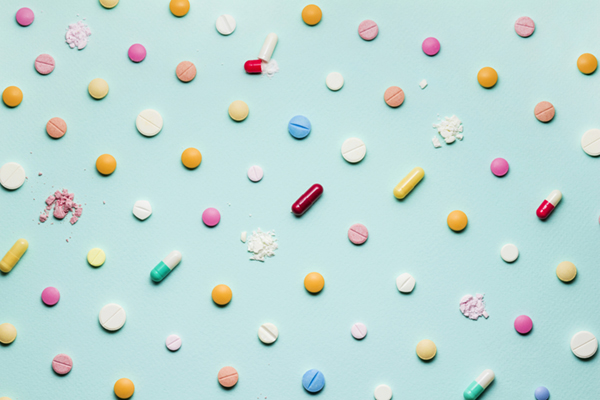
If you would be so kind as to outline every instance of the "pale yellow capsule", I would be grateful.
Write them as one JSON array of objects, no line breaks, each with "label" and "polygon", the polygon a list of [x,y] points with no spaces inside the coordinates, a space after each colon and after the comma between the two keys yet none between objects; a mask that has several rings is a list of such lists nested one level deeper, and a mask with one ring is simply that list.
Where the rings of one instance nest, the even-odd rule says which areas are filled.
[{"label": "pale yellow capsule", "polygon": [[394,189],[393,193],[396,198],[401,199],[405,198],[424,177],[424,170],[419,167],[415,167],[411,172],[402,179]]},{"label": "pale yellow capsule", "polygon": [[28,241],[24,239],[19,239],[6,254],[0,262],[0,271],[7,273],[11,271],[21,258],[28,248]]}]

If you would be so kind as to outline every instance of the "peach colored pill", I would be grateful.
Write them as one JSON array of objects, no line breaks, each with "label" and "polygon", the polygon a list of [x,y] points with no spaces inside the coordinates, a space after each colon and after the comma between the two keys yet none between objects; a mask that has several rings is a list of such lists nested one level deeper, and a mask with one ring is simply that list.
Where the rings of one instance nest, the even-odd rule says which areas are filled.
[{"label": "peach colored pill", "polygon": [[387,104],[391,107],[395,108],[400,106],[403,102],[405,97],[404,93],[402,89],[396,86],[391,86],[385,91],[384,95],[384,99]]},{"label": "peach colored pill", "polygon": [[55,139],[59,139],[65,135],[67,130],[67,126],[66,122],[62,119],[58,117],[54,117],[47,122],[46,128],[47,134],[51,137]]},{"label": "peach colored pill", "polygon": [[238,374],[235,368],[228,366],[221,368],[218,374],[218,378],[219,382],[223,387],[228,388],[235,386],[238,381]]},{"label": "peach colored pill", "polygon": [[554,118],[555,114],[555,108],[551,103],[546,101],[542,101],[536,105],[535,110],[534,108],[534,113],[537,119],[542,122],[549,122]]},{"label": "peach colored pill", "polygon": [[191,62],[187,61],[182,61],[184,62],[179,63],[176,69],[176,74],[179,79],[183,82],[190,82],[195,78],[196,74],[196,69],[195,65]]}]

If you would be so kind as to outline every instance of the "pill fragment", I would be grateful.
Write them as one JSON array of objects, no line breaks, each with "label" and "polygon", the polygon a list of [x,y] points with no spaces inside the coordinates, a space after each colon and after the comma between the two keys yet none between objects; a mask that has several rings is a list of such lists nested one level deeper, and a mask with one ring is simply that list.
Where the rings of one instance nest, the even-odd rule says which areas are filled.
[{"label": "pill fragment", "polygon": [[351,330],[351,334],[354,338],[358,340],[362,340],[367,334],[367,326],[362,323],[356,323],[352,326]]},{"label": "pill fragment", "polygon": [[59,354],[55,356],[52,362],[52,367],[55,373],[59,375],[65,375],[69,373],[73,367],[73,363],[72,358],[65,354]]},{"label": "pill fragment", "polygon": [[262,168],[256,165],[249,168],[247,174],[248,178],[253,182],[258,182],[262,179],[264,174]]},{"label": "pill fragment", "polygon": [[133,209],[133,213],[135,217],[142,221],[146,219],[152,215],[152,209],[151,205],[148,201],[144,200],[139,200],[134,203]]},{"label": "pill fragment", "polygon": [[226,388],[231,388],[237,384],[239,378],[238,373],[235,368],[228,366],[221,368],[218,374],[218,380],[221,385]]},{"label": "pill fragment", "polygon": [[542,101],[536,105],[534,110],[534,114],[537,119],[542,122],[549,122],[554,118],[555,114],[555,108],[551,103],[546,101]]},{"label": "pill fragment", "polygon": [[366,41],[370,41],[376,38],[378,34],[378,25],[374,21],[370,20],[363,20],[359,25],[358,31],[359,35],[362,39]]},{"label": "pill fragment", "polygon": [[182,344],[182,342],[181,338],[177,335],[172,334],[174,335],[169,335],[166,340],[166,347],[171,351],[175,351],[179,350]]},{"label": "pill fragment", "polygon": [[0,184],[6,189],[11,190],[15,190],[19,188],[24,184],[26,177],[25,171],[21,165],[13,162],[10,162],[3,165],[0,169]]},{"label": "pill fragment", "polygon": [[520,36],[525,38],[530,36],[534,33],[535,29],[535,25],[534,21],[530,18],[526,16],[517,19],[514,26],[516,33]]},{"label": "pill fragment", "polygon": [[309,135],[311,131],[312,127],[311,123],[310,123],[309,119],[301,115],[297,115],[290,120],[288,124],[288,131],[290,135],[297,139],[303,139]]},{"label": "pill fragment", "polygon": [[303,376],[302,381],[303,386],[308,392],[313,393],[320,392],[318,391],[322,390],[325,384],[325,380],[324,376],[322,372],[316,369],[311,369],[306,372]]},{"label": "pill fragment", "polygon": [[187,83],[191,81],[195,78],[196,74],[196,67],[192,62],[188,61],[183,61],[178,64],[176,68],[176,75],[180,81]]},{"label": "pill fragment", "polygon": [[547,219],[561,200],[562,198],[562,193],[558,190],[553,190],[550,194],[542,203],[536,211],[536,215],[542,220]]},{"label": "pill fragment", "polygon": [[348,231],[348,237],[351,242],[356,245],[360,245],[366,242],[368,238],[368,232],[367,228],[363,225],[358,223],[351,226]]},{"label": "pill fragment", "polygon": [[596,156],[600,155],[600,129],[591,129],[584,133],[581,139],[581,146],[585,153],[591,156]]},{"label": "pill fragment", "polygon": [[67,129],[67,125],[65,121],[58,117],[54,117],[49,120],[46,125],[46,131],[48,135],[54,139],[58,139],[62,137],[66,134]]},{"label": "pill fragment", "polygon": [[55,66],[55,60],[51,55],[47,54],[40,54],[36,59],[34,64],[36,71],[42,75],[48,75],[54,70]]},{"label": "pill fragment", "polygon": [[397,277],[396,282],[397,289],[402,293],[403,293],[407,294],[412,292],[416,284],[416,281],[414,277],[408,273],[403,273]]},{"label": "pill fragment", "polygon": [[424,177],[424,170],[419,167],[415,167],[412,171],[407,174],[398,184],[393,191],[394,196],[398,199],[404,199]]},{"label": "pill fragment", "polygon": [[326,85],[329,89],[333,91],[337,91],[341,89],[343,87],[344,83],[344,79],[340,72],[332,72],[326,76]]},{"label": "pill fragment", "polygon": [[247,239],[247,233],[248,232],[244,231],[241,233],[240,240],[244,243],[246,243]]},{"label": "pill fragment", "polygon": [[99,314],[99,322],[103,328],[109,331],[116,331],[122,328],[126,321],[126,314],[124,309],[118,304],[111,303],[104,306],[101,310]]},{"label": "pill fragment", "polygon": [[170,253],[161,261],[154,267],[150,274],[151,278],[154,282],[160,282],[181,262],[182,256],[180,252],[175,250]]},{"label": "pill fragment", "polygon": [[366,153],[366,147],[363,141],[357,138],[350,138],[345,140],[342,146],[341,150],[343,158],[348,162],[353,163],[357,163],[361,161],[365,157]]},{"label": "pill fragment", "polygon": [[570,345],[572,351],[575,356],[582,359],[586,359],[590,358],[597,352],[598,346],[598,342],[596,338],[592,333],[585,331],[580,331],[573,336],[571,340]]},{"label": "pill fragment", "polygon": [[47,287],[42,291],[41,298],[43,302],[43,303],[49,306],[53,306],[57,304],[60,299],[60,294],[59,290],[54,287]]},{"label": "pill fragment", "polygon": [[300,216],[304,214],[320,197],[323,193],[324,189],[320,184],[314,184],[301,196],[300,196],[292,206],[292,211],[296,216]]},{"label": "pill fragment", "polygon": [[464,392],[463,396],[465,400],[474,400],[478,398],[483,392],[492,382],[494,380],[495,376],[494,372],[490,369],[485,369],[479,377],[470,384]]},{"label": "pill fragment", "polygon": [[424,78],[419,84],[420,88],[423,89],[426,87],[427,87],[428,84],[426,80]]},{"label": "pill fragment", "polygon": [[274,324],[270,323],[265,323],[260,326],[258,332],[258,336],[260,341],[266,344],[272,344],[277,340],[278,336],[278,329]]},{"label": "pill fragment", "polygon": [[222,35],[226,36],[231,34],[235,31],[236,27],[236,20],[232,16],[227,14],[223,14],[217,18],[216,23],[216,28],[218,32]]},{"label": "pill fragment", "polygon": [[384,93],[384,100],[388,106],[395,108],[399,107],[404,101],[405,97],[404,93],[402,89],[396,86],[390,86]]},{"label": "pill fragment", "polygon": [[271,33],[267,35],[267,36],[259,53],[258,58],[268,63],[271,59],[271,57],[276,46],[277,45],[278,37],[275,33]]}]

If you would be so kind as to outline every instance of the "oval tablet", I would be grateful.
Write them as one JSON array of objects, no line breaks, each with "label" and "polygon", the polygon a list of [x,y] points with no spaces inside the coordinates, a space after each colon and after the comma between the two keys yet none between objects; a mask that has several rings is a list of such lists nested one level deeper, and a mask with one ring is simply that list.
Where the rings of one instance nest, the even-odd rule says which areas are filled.
[{"label": "oval tablet", "polygon": [[400,106],[403,102],[405,98],[404,93],[402,89],[396,86],[390,86],[384,93],[384,100],[388,106],[395,108]]},{"label": "oval tablet", "polygon": [[3,165],[0,169],[0,184],[5,188],[9,190],[15,190],[19,188],[24,184],[26,177],[25,171],[22,166],[14,162],[10,162]]},{"label": "oval tablet", "polygon": [[537,119],[542,122],[549,122],[554,118],[555,114],[555,108],[551,103],[546,101],[542,101],[536,105],[534,110],[534,114]]},{"label": "oval tablet", "polygon": [[175,335],[171,335],[167,337],[166,342],[166,347],[171,351],[175,351],[179,350],[182,344],[181,338],[179,336]]},{"label": "oval tablet", "polygon": [[592,333],[585,331],[580,331],[572,337],[570,345],[572,351],[578,358],[585,359],[592,357],[596,352],[598,348],[598,342],[596,338]]},{"label": "oval tablet", "polygon": [[600,155],[600,129],[591,129],[584,133],[581,140],[581,147],[588,155],[592,156],[596,156]]},{"label": "oval tablet", "polygon": [[97,248],[93,248],[88,252],[87,256],[87,260],[90,265],[97,268],[103,265],[106,259],[106,257],[105,252],[101,249]]},{"label": "oval tablet", "polygon": [[354,224],[349,228],[348,233],[348,237],[351,242],[356,245],[360,245],[366,242],[368,238],[368,230],[364,225],[360,224]]},{"label": "oval tablet", "polygon": [[158,134],[161,130],[163,126],[163,120],[160,114],[156,111],[151,109],[147,109],[139,113],[136,119],[136,126],[138,131],[143,135],[147,137],[152,137]]},{"label": "oval tablet", "polygon": [[501,252],[501,257],[505,262],[510,263],[514,262],[518,257],[519,255],[518,247],[513,244],[507,244],[502,247]]},{"label": "oval tablet", "polygon": [[402,293],[411,293],[416,285],[416,281],[413,276],[407,273],[404,273],[397,277],[396,281],[397,289]]},{"label": "oval tablet", "polygon": [[58,139],[62,137],[66,134],[67,128],[66,122],[62,119],[58,117],[54,117],[47,122],[46,129],[47,134],[54,139]]},{"label": "oval tablet", "polygon": [[55,373],[61,375],[65,375],[69,373],[73,367],[73,363],[72,358],[65,354],[60,354],[55,356],[52,362],[52,367]]},{"label": "oval tablet", "polygon": [[364,143],[361,139],[355,138],[348,138],[343,144],[341,150],[342,155],[344,159],[348,162],[353,163],[357,163],[361,161],[365,157],[366,153],[366,147]]},{"label": "oval tablet", "polygon": [[99,314],[99,321],[103,328],[109,331],[116,331],[122,328],[126,321],[126,314],[123,308],[116,304],[112,303],[107,305],[102,308]]},{"label": "oval tablet", "polygon": [[231,15],[223,14],[217,18],[216,23],[216,28],[218,32],[222,35],[229,35],[235,31],[236,27],[236,21]]},{"label": "oval tablet", "polygon": [[148,201],[142,200],[138,201],[135,202],[133,209],[133,213],[135,217],[142,221],[146,219],[150,216],[152,215],[152,209],[151,205]]},{"label": "oval tablet", "polygon": [[273,324],[269,323],[265,323],[259,327],[258,336],[260,341],[266,344],[272,344],[277,340],[278,336],[278,331],[277,327]]},{"label": "oval tablet", "polygon": [[195,65],[191,62],[187,61],[182,61],[184,62],[179,63],[176,69],[176,74],[179,80],[186,83],[191,81],[195,78],[196,74],[196,69]]},{"label": "oval tablet", "polygon": [[353,325],[351,329],[351,333],[354,338],[358,340],[362,340],[367,334],[367,326],[362,323],[357,323]]},{"label": "oval tablet", "polygon": [[389,386],[385,385],[380,385],[375,389],[374,394],[374,396],[375,400],[389,400],[391,399],[393,394],[391,389]]},{"label": "oval tablet", "polygon": [[326,84],[329,89],[333,91],[337,91],[339,90],[343,87],[344,83],[344,79],[342,75],[338,72],[331,72],[326,78]]},{"label": "oval tablet", "polygon": [[239,377],[238,373],[234,367],[226,366],[221,369],[218,374],[218,381],[223,387],[228,388],[235,386],[238,381]]}]

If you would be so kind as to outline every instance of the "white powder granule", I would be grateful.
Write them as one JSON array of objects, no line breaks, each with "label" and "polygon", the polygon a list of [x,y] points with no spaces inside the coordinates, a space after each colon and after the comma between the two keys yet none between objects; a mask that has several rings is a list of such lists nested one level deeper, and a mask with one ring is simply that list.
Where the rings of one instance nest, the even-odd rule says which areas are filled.
[{"label": "white powder granule", "polygon": [[489,316],[485,309],[485,303],[483,300],[483,294],[476,294],[476,296],[469,295],[465,295],[460,301],[460,310],[464,315],[464,316],[474,320],[477,320],[481,315],[487,319]]},{"label": "white powder granule", "polygon": [[437,137],[433,137],[432,140],[433,144],[435,148],[440,148],[441,146],[441,144],[438,138]]},{"label": "white powder granule", "polygon": [[462,123],[459,118],[453,115],[452,117],[446,117],[438,124],[433,124],[433,127],[436,128],[438,132],[446,142],[448,144],[453,143],[457,138],[462,141],[463,135],[462,136],[463,128]]},{"label": "white powder granule", "polygon": [[428,84],[426,80],[424,78],[419,84],[419,86],[422,88],[420,89],[424,89]]},{"label": "white powder granule", "polygon": [[271,78],[273,77],[275,73],[279,72],[279,68],[277,62],[273,59],[272,59],[267,63],[263,61],[261,64],[262,72],[262,74],[264,74]]},{"label": "white powder granule", "polygon": [[86,47],[88,38],[91,34],[89,27],[81,21],[74,24],[70,24],[66,33],[65,37],[67,42],[72,49],[76,47],[80,50]]},{"label": "white powder granule", "polygon": [[278,247],[277,241],[274,230],[269,232],[262,232],[259,227],[258,230],[253,232],[248,241],[248,252],[255,254],[249,258],[251,260],[264,261],[265,257],[271,257],[275,255],[274,252]]}]

